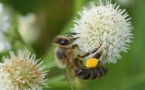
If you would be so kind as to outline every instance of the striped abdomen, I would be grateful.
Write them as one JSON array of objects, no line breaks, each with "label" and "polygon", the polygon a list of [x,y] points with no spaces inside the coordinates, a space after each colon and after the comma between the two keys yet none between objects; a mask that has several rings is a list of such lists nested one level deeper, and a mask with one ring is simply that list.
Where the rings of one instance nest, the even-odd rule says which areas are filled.
[{"label": "striped abdomen", "polygon": [[103,77],[105,74],[106,76],[107,70],[107,68],[103,66],[96,66],[98,67],[90,68],[85,68],[87,67],[82,68],[78,68],[76,71],[77,76],[81,78],[82,79],[86,79],[84,80],[91,79],[95,79]]}]

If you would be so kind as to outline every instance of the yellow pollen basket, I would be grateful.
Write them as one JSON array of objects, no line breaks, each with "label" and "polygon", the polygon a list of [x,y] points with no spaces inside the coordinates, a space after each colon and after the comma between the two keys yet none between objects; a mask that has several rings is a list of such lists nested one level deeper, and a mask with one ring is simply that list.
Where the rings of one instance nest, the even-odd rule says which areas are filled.
[{"label": "yellow pollen basket", "polygon": [[85,66],[88,68],[92,68],[97,66],[99,61],[99,60],[95,58],[91,58],[89,59],[88,59]]}]

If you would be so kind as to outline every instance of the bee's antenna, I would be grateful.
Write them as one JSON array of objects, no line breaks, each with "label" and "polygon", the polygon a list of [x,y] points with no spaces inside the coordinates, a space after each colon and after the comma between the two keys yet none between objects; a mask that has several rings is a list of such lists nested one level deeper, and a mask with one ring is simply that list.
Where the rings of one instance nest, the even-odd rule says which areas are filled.
[{"label": "bee's antenna", "polygon": [[67,37],[79,34],[81,33],[72,32],[68,32],[63,35],[67,35]]},{"label": "bee's antenna", "polygon": [[81,37],[75,37],[77,38],[72,38],[72,40],[75,40]]}]

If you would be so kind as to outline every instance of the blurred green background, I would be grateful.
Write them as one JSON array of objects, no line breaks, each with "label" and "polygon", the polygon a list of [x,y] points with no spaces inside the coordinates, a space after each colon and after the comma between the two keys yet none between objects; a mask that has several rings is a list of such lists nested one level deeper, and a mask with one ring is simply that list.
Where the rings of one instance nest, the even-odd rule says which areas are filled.
[{"label": "blurred green background", "polygon": [[[13,9],[13,12],[20,13],[24,15],[26,15],[29,13],[35,13],[37,17],[37,21],[36,22],[37,24],[40,28],[39,34],[40,34],[38,39],[33,43],[31,43],[32,48],[34,49],[36,54],[38,58],[42,58],[46,64],[46,68],[50,70],[47,76],[48,80],[48,85],[52,86],[52,88],[47,88],[44,90],[70,90],[63,76],[63,74],[61,70],[56,67],[56,64],[54,60],[54,46],[52,46],[52,42],[53,38],[59,34],[63,34],[65,32],[69,32],[69,29],[73,27],[73,20],[75,17],[79,17],[77,13],[77,12],[81,10],[83,6],[88,4],[88,3],[92,1],[93,0],[0,0],[1,2],[10,7]],[[92,81],[85,81],[86,84],[88,88],[88,90],[145,90],[145,51],[144,53],[145,47],[145,0],[122,0],[122,1],[129,1],[128,3],[126,2],[120,2],[121,0],[116,0],[121,6],[121,8],[125,8],[131,17],[132,17],[131,22],[135,29],[133,31],[133,41],[131,44],[130,50],[126,53],[121,53],[121,54],[123,58],[119,60],[116,64],[105,64],[108,68],[108,72],[106,76],[100,79]],[[94,0],[95,2],[98,0]],[[115,0],[112,2],[116,2]]]}]

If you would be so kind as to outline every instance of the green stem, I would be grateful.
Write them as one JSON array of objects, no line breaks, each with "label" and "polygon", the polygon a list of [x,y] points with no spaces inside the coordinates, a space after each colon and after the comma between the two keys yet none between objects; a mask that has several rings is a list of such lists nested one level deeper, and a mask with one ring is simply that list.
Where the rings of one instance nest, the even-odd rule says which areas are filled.
[{"label": "green stem", "polygon": [[25,41],[20,34],[18,30],[18,26],[17,28],[18,24],[18,21],[17,23],[18,19],[18,15],[20,14],[16,13],[14,16],[14,17],[12,21],[13,26],[12,24],[13,28],[14,34],[14,39],[18,40],[19,41],[25,46],[27,47],[27,50],[28,48],[31,52],[35,53],[34,49],[26,42]]},{"label": "green stem", "polygon": [[19,41],[25,46],[27,47],[27,50],[28,48],[31,52],[35,53],[34,49],[27,43],[25,41],[22,37],[18,31],[17,27],[15,26],[13,30],[14,30],[14,37]]}]

